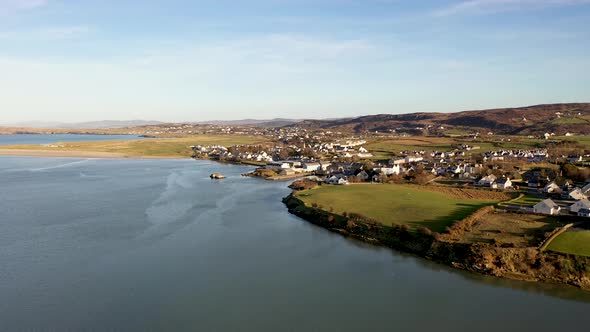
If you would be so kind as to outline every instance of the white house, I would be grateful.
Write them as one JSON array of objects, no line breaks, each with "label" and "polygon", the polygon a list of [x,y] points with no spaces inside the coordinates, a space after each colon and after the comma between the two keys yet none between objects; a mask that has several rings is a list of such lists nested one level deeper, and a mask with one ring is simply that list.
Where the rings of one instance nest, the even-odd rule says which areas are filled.
[{"label": "white house", "polygon": [[501,179],[497,179],[495,183],[494,182],[495,188],[500,189],[506,190],[507,189],[511,189],[513,185],[510,179],[508,178],[499,178]]},{"label": "white house", "polygon": [[580,188],[575,188],[569,192],[568,195],[569,198],[576,200],[586,199],[587,197],[582,191]]},{"label": "white house", "polygon": [[478,186],[491,186],[497,179],[497,177],[495,175],[491,174],[487,176],[481,178],[477,183]]},{"label": "white house", "polygon": [[553,181],[552,181],[544,187],[543,191],[546,193],[561,193],[562,191],[560,187]]},{"label": "white house", "polygon": [[287,169],[291,168],[291,164],[287,162],[282,162],[278,161],[280,162],[271,162],[266,165],[265,168],[270,169]]},{"label": "white house", "polygon": [[590,201],[587,199],[581,199],[576,202],[569,207],[570,211],[570,212],[577,213],[578,213],[579,210],[584,209],[590,209]]},{"label": "white house", "polygon": [[458,165],[452,168],[452,172],[455,174],[460,174],[465,172],[464,168],[460,165]]},{"label": "white house", "polygon": [[466,166],[464,167],[464,171],[467,173],[475,174],[479,174],[481,172],[482,168],[480,165],[477,165],[473,166]]},{"label": "white house", "polygon": [[423,160],[423,158],[422,157],[412,156],[408,156],[404,158],[404,160],[406,163],[419,162]]},{"label": "white house", "polygon": [[336,176],[334,175],[326,179],[326,183],[336,185],[345,185],[349,183],[345,177]]},{"label": "white house", "polygon": [[320,163],[314,162],[312,163],[304,163],[303,165],[303,169],[308,172],[318,171],[317,170],[321,167]]},{"label": "white house", "polygon": [[534,213],[551,215],[558,215],[561,209],[557,204],[550,199],[546,199],[542,201],[533,206],[533,211]]},{"label": "white house", "polygon": [[382,174],[387,175],[396,175],[401,174],[401,169],[399,165],[395,165],[392,167],[384,167],[376,169],[377,170],[381,172]]}]

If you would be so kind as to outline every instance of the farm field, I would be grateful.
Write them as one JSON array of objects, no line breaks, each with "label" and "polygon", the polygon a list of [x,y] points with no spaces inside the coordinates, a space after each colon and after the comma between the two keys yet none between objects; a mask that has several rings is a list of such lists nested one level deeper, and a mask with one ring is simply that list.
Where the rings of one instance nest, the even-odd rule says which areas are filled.
[{"label": "farm field", "polygon": [[550,244],[547,249],[548,250],[564,253],[590,257],[590,230],[570,229],[570,230],[562,234],[553,240]]},{"label": "farm field", "polygon": [[124,141],[77,142],[59,143],[55,143],[52,147],[45,145],[18,145],[4,146],[0,147],[0,154],[15,151],[23,152],[25,155],[28,151],[32,155],[41,154],[45,152],[62,153],[73,153],[77,152],[88,153],[94,152],[99,153],[108,153],[119,156],[126,157],[173,157],[178,158],[191,156],[192,152],[190,148],[191,145],[222,145],[227,146],[239,144],[252,144],[264,141],[264,138],[248,136],[228,135],[199,135],[180,138],[162,138]]},{"label": "farm field", "polygon": [[346,213],[357,213],[374,219],[387,226],[395,224],[406,224],[412,227],[425,226],[434,231],[441,232],[447,227],[471,214],[482,207],[494,204],[506,197],[495,193],[472,190],[449,189],[433,187],[433,191],[419,186],[397,185],[365,184],[355,184],[347,186],[336,186],[324,185],[315,189],[298,192],[295,195],[309,206],[313,204],[326,210],[332,209],[334,213],[340,214]]},{"label": "farm field", "polygon": [[413,151],[414,150],[425,150],[429,151],[436,150],[446,151],[450,150],[455,142],[455,140],[451,138],[441,137],[399,137],[401,138],[383,139],[378,139],[368,143],[365,147],[377,157],[384,158],[390,157],[395,153],[407,150]]},{"label": "farm field", "polygon": [[535,247],[539,245],[544,238],[544,234],[551,231],[557,227],[562,226],[558,218],[547,216],[543,216],[528,214],[498,213],[490,213],[479,217],[470,230],[460,235],[460,238],[451,239],[449,240],[465,243],[475,243],[479,242],[490,243],[498,245],[505,244],[511,244],[517,247]]}]

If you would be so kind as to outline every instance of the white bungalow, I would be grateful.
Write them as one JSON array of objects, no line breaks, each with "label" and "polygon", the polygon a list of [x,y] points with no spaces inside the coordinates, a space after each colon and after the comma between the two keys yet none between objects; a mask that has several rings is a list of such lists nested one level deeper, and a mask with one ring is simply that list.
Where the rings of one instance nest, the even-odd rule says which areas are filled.
[{"label": "white bungalow", "polygon": [[587,199],[581,199],[576,202],[569,207],[570,211],[570,212],[577,213],[582,209],[590,209],[590,201]]},{"label": "white bungalow", "polygon": [[320,163],[314,162],[312,163],[304,163],[303,165],[303,169],[308,172],[318,171],[317,170],[321,167]]},{"label": "white bungalow", "polygon": [[558,215],[561,209],[557,204],[550,199],[546,199],[542,201],[533,206],[533,211],[534,213],[550,215]]}]

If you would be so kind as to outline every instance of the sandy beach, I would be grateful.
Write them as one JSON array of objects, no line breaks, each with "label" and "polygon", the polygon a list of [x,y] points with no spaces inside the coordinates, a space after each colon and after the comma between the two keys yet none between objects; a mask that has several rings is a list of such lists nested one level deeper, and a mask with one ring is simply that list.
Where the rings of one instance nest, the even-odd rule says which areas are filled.
[{"label": "sandy beach", "polygon": [[40,150],[18,149],[0,149],[0,156],[20,156],[43,157],[60,157],[83,158],[100,158],[119,159],[123,158],[142,159],[182,159],[178,156],[132,156],[122,153],[105,152],[83,151],[62,151]]}]

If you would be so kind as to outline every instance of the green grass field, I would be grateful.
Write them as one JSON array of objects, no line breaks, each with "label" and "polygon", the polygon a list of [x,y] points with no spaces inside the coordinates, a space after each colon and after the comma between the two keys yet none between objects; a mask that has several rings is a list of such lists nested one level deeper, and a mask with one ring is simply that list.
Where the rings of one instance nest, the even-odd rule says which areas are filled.
[{"label": "green grass field", "polygon": [[93,152],[102,152],[122,154],[129,157],[188,157],[192,155],[190,145],[218,145],[229,146],[239,144],[252,144],[265,141],[263,137],[242,136],[234,135],[198,135],[180,138],[160,138],[139,140],[121,141],[77,142],[56,143],[57,147],[49,147],[42,145],[23,145],[1,146],[0,150],[8,150],[12,149],[38,151],[70,151]]},{"label": "green grass field", "polygon": [[547,249],[553,251],[569,254],[579,255],[584,256],[590,256],[590,231],[584,230],[569,230],[559,236],[551,242]]},{"label": "green grass field", "polygon": [[577,144],[579,144],[583,146],[588,149],[589,147],[590,149],[590,136],[585,136],[575,135],[577,136],[572,136],[568,137],[564,136],[554,137],[553,140],[560,141],[573,141]]},{"label": "green grass field", "polygon": [[296,197],[300,198],[310,207],[314,202],[326,210],[332,208],[334,213],[341,214],[345,212],[350,213],[358,213],[377,220],[388,226],[395,224],[407,224],[413,227],[424,226],[438,232],[442,231],[447,227],[471,214],[480,208],[498,202],[493,200],[487,200],[457,199],[443,193],[409,186],[399,185],[356,184],[347,186],[333,186],[325,185],[315,189],[296,193]]},{"label": "green grass field", "polygon": [[[535,205],[540,202],[544,198],[534,196],[529,194],[525,194],[520,198],[516,200],[508,202],[506,204],[514,206],[529,207],[531,207]],[[505,204],[501,204],[499,205],[503,205]]]},{"label": "green grass field", "polygon": [[584,119],[576,117],[562,117],[552,120],[551,119],[551,123],[556,124],[584,124],[588,123],[588,121]]}]

